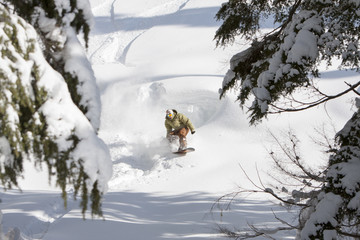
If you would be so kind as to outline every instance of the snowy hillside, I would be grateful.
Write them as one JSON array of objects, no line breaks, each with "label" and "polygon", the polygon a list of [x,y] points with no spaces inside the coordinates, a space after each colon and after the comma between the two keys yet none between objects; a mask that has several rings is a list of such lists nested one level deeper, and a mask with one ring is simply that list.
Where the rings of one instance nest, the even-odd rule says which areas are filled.
[{"label": "snowy hillside", "polygon": [[[113,176],[109,183],[109,191],[105,196],[103,207],[105,220],[96,219],[83,221],[78,202],[73,200],[70,189],[67,209],[63,208],[61,196],[55,187],[47,185],[47,174],[34,172],[29,165],[22,184],[23,192],[11,191],[1,193],[4,232],[18,233],[19,239],[74,240],[121,239],[125,240],[192,239],[226,239],[217,232],[217,224],[244,228],[249,223],[259,223],[264,226],[277,224],[272,212],[285,217],[286,211],[262,197],[251,195],[235,200],[232,211],[221,213],[217,210],[210,212],[215,201],[224,194],[235,191],[238,185],[251,187],[239,166],[243,166],[251,177],[257,177],[256,166],[266,181],[266,172],[272,168],[265,149],[272,144],[267,132],[268,128],[276,133],[291,127],[304,139],[302,146],[310,164],[320,165],[321,156],[308,137],[315,127],[330,121],[339,129],[352,113],[347,99],[305,112],[273,116],[263,123],[255,127],[249,126],[247,117],[235,101],[235,97],[230,95],[220,101],[218,92],[227,69],[230,57],[246,47],[246,43],[239,41],[230,48],[215,48],[214,35],[220,23],[213,19],[223,0],[90,0],[95,21],[90,37],[88,56],[93,66],[101,92],[102,114],[99,135],[109,147],[113,164]],[[172,107],[189,117],[196,129],[196,133],[188,136],[188,144],[197,150],[184,156],[172,154],[165,139],[166,130],[164,126],[165,110]],[[325,80],[321,83],[329,91],[338,87],[335,80],[351,82],[351,75],[335,71],[329,71],[323,74]],[[277,239],[293,239],[295,232],[289,232]],[[263,25],[270,28],[269,22]]]}]

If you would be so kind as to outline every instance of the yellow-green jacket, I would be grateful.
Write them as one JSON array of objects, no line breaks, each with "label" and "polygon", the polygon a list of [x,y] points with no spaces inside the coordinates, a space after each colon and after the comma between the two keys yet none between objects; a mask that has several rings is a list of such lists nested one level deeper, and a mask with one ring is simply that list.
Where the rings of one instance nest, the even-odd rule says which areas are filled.
[{"label": "yellow-green jacket", "polygon": [[176,130],[178,130],[184,127],[186,127],[190,129],[190,132],[196,131],[192,123],[191,122],[184,114],[180,113],[173,109],[174,115],[175,115],[173,119],[168,119],[167,117],[165,121],[165,125],[168,135],[171,131]]}]

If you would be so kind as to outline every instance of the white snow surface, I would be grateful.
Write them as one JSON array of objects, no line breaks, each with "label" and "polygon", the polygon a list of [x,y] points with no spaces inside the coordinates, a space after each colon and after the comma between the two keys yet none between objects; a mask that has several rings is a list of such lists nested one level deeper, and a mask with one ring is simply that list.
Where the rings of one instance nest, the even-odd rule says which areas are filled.
[{"label": "white snow surface", "polygon": [[[234,201],[230,211],[211,210],[217,199],[223,195],[237,190],[237,186],[252,188],[251,184],[240,170],[239,163],[251,178],[257,179],[257,172],[267,181],[266,172],[272,169],[266,150],[272,143],[267,133],[267,128],[276,133],[289,127],[293,128],[302,140],[303,155],[310,165],[319,165],[325,162],[315,145],[308,137],[314,132],[314,128],[325,122],[332,122],[339,131],[352,114],[348,96],[324,106],[303,112],[271,116],[257,127],[249,126],[247,116],[238,106],[232,93],[220,102],[218,92],[229,65],[229,59],[236,53],[244,50],[244,44],[240,41],[227,49],[215,48],[213,37],[220,23],[215,21],[214,17],[224,0],[91,0],[94,22],[87,53],[93,67],[101,93],[102,111],[99,134],[109,149],[113,165],[113,174],[103,202],[104,219],[92,218],[89,214],[84,222],[78,201],[73,200],[71,188],[66,210],[58,189],[48,184],[46,169],[42,172],[36,172],[30,163],[25,165],[26,171],[20,183],[23,192],[14,190],[1,193],[2,225],[4,233],[12,234],[20,239],[73,240],[121,239],[125,240],[194,239],[227,239],[216,231],[219,224],[235,228],[248,228],[248,223],[271,227],[278,224],[273,214],[292,221],[287,212],[263,196],[251,195],[240,196]],[[195,148],[195,152],[180,156],[171,153],[165,138],[164,116],[167,108],[173,108],[189,117],[196,129],[196,133],[188,136],[188,145]],[[344,81],[351,83],[355,82],[356,75],[335,70],[326,70],[319,85],[330,94],[337,92],[342,86],[346,88]],[[275,235],[275,239],[295,239],[295,231]],[[89,148],[87,154],[93,154]]]}]

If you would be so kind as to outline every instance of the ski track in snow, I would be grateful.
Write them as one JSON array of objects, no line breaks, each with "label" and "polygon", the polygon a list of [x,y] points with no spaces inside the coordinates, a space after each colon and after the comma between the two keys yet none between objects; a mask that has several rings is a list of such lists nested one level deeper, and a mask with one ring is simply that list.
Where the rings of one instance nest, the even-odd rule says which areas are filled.
[{"label": "ski track in snow", "polygon": [[[112,62],[119,62],[126,65],[126,56],[131,46],[135,40],[158,23],[158,19],[155,17],[162,15],[175,15],[184,8],[189,0],[173,0],[147,10],[137,15],[126,18],[117,17],[115,14],[116,9],[116,4],[119,0],[113,0],[110,5],[110,27],[108,26],[110,33],[106,35],[105,40],[100,40],[93,44],[101,46],[92,53],[90,53],[89,59],[94,64],[107,62],[111,61]],[[101,9],[105,7],[103,6],[111,2],[107,2],[101,5]],[[105,60],[103,56],[107,56]]]},{"label": "ski track in snow", "polygon": [[[150,8],[131,16],[116,16],[116,10],[120,5],[121,0],[105,1],[93,9],[94,12],[108,9],[110,18],[107,29],[102,29],[106,34],[93,35],[90,45],[99,46],[95,51],[88,53],[90,61],[94,64],[101,64],[111,62],[119,62],[125,66],[127,63],[127,54],[134,42],[146,32],[159,23],[159,16],[174,17],[185,7],[189,0],[179,0],[165,1],[159,5]],[[113,177],[109,183],[110,189],[126,189],[134,184],[139,183],[149,182],[161,172],[175,168],[183,168],[184,164],[177,155],[169,153],[169,146],[160,139],[150,141],[146,139],[141,142],[133,142],[115,135],[104,139],[108,144],[113,161]],[[166,91],[161,85],[153,84],[148,88],[140,87],[137,91],[137,101],[142,102],[148,101],[154,99],[161,99],[161,95]],[[172,146],[172,149],[177,149],[178,146]],[[187,107],[191,108],[191,103]],[[193,165],[189,164],[190,168]],[[97,31],[95,25],[95,32]],[[94,48],[90,46],[89,49]]]}]

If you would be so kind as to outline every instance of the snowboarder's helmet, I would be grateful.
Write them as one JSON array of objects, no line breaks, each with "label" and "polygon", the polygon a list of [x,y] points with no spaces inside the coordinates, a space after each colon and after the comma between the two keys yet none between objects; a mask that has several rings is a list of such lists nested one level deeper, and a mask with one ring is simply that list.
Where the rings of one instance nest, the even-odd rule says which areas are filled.
[{"label": "snowboarder's helmet", "polygon": [[175,118],[174,117],[174,113],[173,110],[169,109],[167,110],[166,111],[166,118],[171,119]]}]

